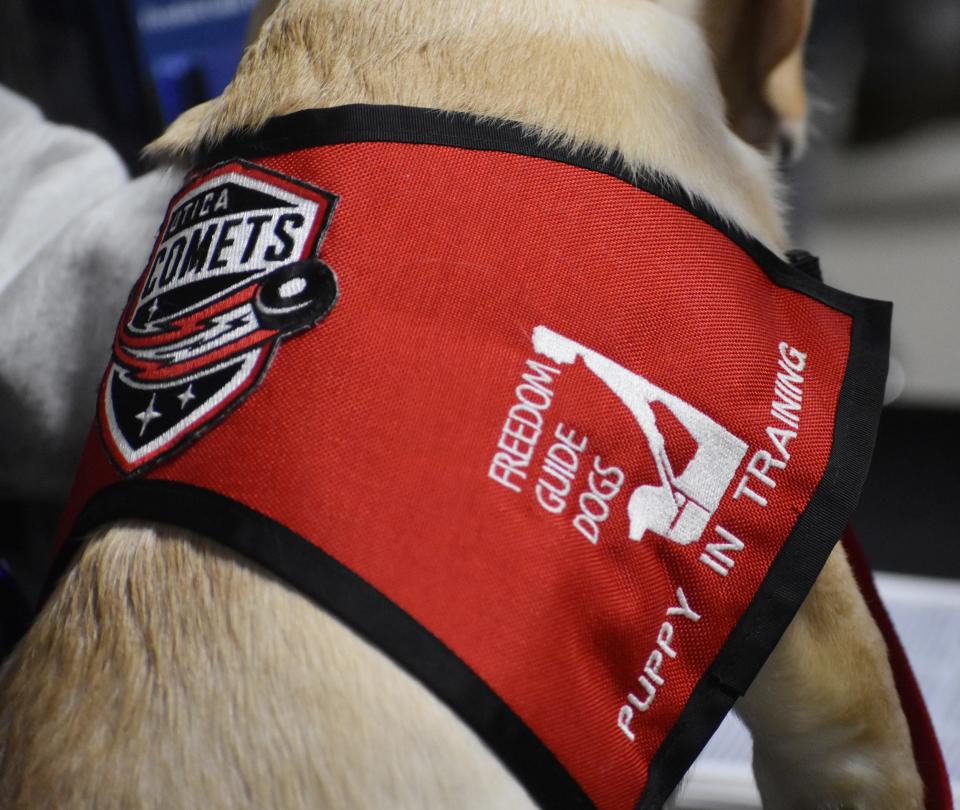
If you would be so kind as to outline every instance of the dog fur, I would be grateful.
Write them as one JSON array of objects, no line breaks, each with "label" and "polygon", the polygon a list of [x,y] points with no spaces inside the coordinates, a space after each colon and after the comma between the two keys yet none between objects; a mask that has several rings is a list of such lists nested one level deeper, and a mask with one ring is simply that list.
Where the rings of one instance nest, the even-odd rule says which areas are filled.
[{"label": "dog fur", "polygon": [[[532,808],[531,800],[481,742],[420,684],[302,596],[255,565],[200,537],[164,526],[124,524],[99,531],[85,547],[0,675],[0,807],[421,808]],[[306,108],[355,103],[387,103],[442,108],[518,120],[544,140],[618,150],[637,169],[661,172],[777,251],[785,249],[785,234],[775,172],[776,145],[802,146],[806,103],[803,89],[802,47],[810,12],[807,0],[287,0],[266,4],[252,24],[259,33],[223,96],[187,112],[150,149],[157,160],[185,164],[202,147],[238,130],[253,130],[271,116]],[[766,808],[839,808],[907,810],[923,807],[923,792],[883,644],[838,546],[788,631],[738,709],[755,738],[755,772]]]}]

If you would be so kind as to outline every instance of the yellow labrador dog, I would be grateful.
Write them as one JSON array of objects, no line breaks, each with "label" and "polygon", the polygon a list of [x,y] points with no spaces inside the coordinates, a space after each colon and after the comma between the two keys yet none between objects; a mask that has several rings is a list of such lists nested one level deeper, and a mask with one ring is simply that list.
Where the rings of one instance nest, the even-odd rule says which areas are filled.
[{"label": "yellow labrador dog", "polygon": [[[532,808],[531,799],[470,730],[413,678],[289,586],[216,544],[161,525],[117,525],[97,532],[74,562],[0,676],[0,806],[10,808],[70,807],[149,808]],[[664,173],[779,253],[787,247],[775,173],[778,148],[801,148],[806,114],[801,52],[810,15],[809,0],[288,0],[259,10],[262,27],[225,94],[188,112],[150,149],[159,161],[188,164],[200,145],[295,110],[356,103],[395,104],[463,111],[519,121],[547,138],[617,150],[634,166]],[[923,807],[923,791],[883,643],[838,546],[788,631],[737,709],[755,737],[755,771],[766,808],[910,809]]]}]

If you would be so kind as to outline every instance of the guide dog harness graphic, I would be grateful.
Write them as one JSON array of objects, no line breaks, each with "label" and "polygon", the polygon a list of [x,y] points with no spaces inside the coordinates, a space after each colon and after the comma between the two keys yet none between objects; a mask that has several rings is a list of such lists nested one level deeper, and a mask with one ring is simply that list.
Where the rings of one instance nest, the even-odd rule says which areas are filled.
[{"label": "guide dog harness graphic", "polygon": [[71,549],[85,532],[113,519],[142,518],[187,527],[242,552],[292,583],[412,672],[470,725],[545,808],[659,807],[767,657],[811,586],[856,505],[872,450],[886,369],[890,306],[835,291],[720,221],[709,209],[649,179],[634,179],[617,160],[545,146],[513,124],[409,108],[356,106],[288,115],[209,154],[171,203],[151,257],[123,313],[64,528]]}]

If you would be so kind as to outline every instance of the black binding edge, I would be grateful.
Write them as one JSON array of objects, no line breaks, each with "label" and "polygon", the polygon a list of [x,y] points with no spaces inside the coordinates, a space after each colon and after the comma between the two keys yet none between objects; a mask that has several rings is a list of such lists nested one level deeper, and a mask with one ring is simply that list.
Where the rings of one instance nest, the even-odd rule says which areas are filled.
[{"label": "black binding edge", "polygon": [[331,108],[305,110],[270,119],[256,131],[236,134],[216,143],[202,147],[196,159],[198,170],[203,171],[217,164],[240,158],[249,160],[310,148],[360,142],[382,142],[445,146],[472,150],[505,152],[558,162],[610,175],[661,198],[693,214],[727,236],[767,270],[771,268],[785,269],[792,274],[796,272],[766,246],[725,219],[710,205],[684,191],[681,185],[665,174],[655,172],[639,173],[628,166],[619,154],[588,146],[575,150],[538,135],[535,128],[516,122],[477,116],[471,114],[405,106],[356,104]]},{"label": "black binding edge", "polygon": [[[848,364],[839,397],[829,460],[823,477],[756,594],[651,761],[645,791],[636,804],[637,810],[652,810],[662,806],[740,695],[746,690],[802,603],[858,503],[874,448],[888,364],[891,305],[835,290],[801,268],[792,267],[759,241],[727,222],[710,205],[688,195],[667,177],[631,173],[621,158],[588,148],[574,151],[539,138],[519,123],[479,118],[469,114],[396,106],[352,105],[337,108],[303,111],[272,119],[254,134],[238,135],[203,151],[197,164],[202,167],[240,158],[250,159],[315,147],[358,142],[411,143],[513,153],[563,163],[614,176],[690,212],[728,237],[754,260],[775,284],[801,293],[853,318]],[[447,647],[405,612],[336,560],[277,522],[222,495],[193,486],[157,480],[135,480],[106,487],[91,498],[77,519],[57,570],[62,572],[84,536],[102,524],[120,519],[139,519],[175,524],[208,536],[255,560],[325,606],[423,682],[481,736],[542,807],[560,810],[594,806],[582,789],[521,719]]]}]

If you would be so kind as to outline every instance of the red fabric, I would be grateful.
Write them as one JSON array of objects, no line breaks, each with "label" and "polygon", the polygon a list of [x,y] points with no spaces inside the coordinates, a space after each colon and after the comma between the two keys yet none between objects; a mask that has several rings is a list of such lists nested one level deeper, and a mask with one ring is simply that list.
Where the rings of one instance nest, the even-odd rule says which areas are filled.
[{"label": "red fabric", "polygon": [[[261,383],[235,410],[183,451],[145,473],[145,478],[191,482],[221,492],[284,524],[356,572],[428,628],[482,677],[541,738],[600,808],[631,808],[644,787],[651,758],[758,587],[824,473],[849,349],[852,319],[792,290],[778,286],[731,240],[687,212],[616,178],[559,163],[511,154],[393,143],[361,143],[309,149],[262,160],[265,167],[308,181],[340,197],[319,256],[338,276],[341,298],[325,322],[281,342]],[[627,505],[643,486],[652,499],[666,494],[649,440],[622,399],[589,368],[583,355],[563,364],[534,350],[533,335],[541,325],[663,388],[743,442],[744,452],[703,532],[686,545],[650,531],[633,541]],[[785,427],[770,414],[778,374],[790,347],[805,355],[799,425],[784,469],[771,469],[774,487],[749,479],[768,505],[734,494],[756,452],[772,450],[767,427]],[[536,487],[559,430],[585,442],[563,510],[553,515],[537,500]],[[538,440],[509,418],[530,359],[552,367]],[[594,542],[573,523],[594,471],[616,468],[624,475]],[[651,404],[674,474],[688,469],[698,445],[670,407],[655,397]],[[67,523],[94,490],[119,478],[99,438],[92,436]],[[645,697],[639,682],[669,618],[672,630],[658,668],[662,682],[647,712],[635,710],[627,735],[617,722],[631,695]],[[533,453],[517,491],[491,477],[499,442],[521,448],[524,434]],[[708,543],[722,542],[719,526],[743,542],[726,576],[704,562]],[[680,588],[700,620],[667,616]],[[598,473],[592,483],[608,493],[616,475]]]},{"label": "red fabric", "polygon": [[950,781],[943,757],[923,696],[892,621],[882,602],[867,561],[853,528],[849,526],[841,539],[861,591],[873,617],[884,637],[900,700],[910,728],[914,756],[926,790],[926,807],[930,810],[951,810],[954,806]]}]

